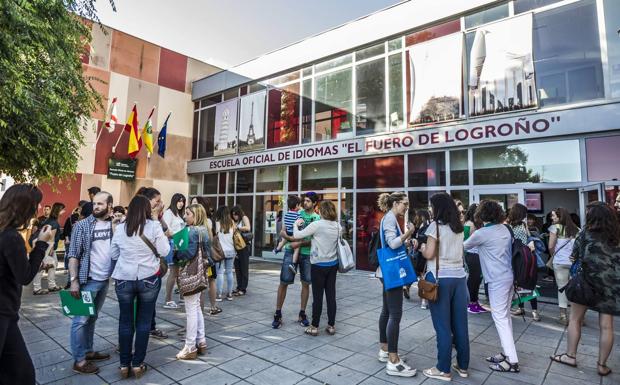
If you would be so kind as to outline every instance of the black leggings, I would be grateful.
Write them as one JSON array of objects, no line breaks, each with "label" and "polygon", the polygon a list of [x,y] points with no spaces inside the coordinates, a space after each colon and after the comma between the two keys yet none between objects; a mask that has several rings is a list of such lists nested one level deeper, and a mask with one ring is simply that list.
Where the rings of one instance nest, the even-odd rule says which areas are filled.
[{"label": "black leggings", "polygon": [[0,317],[0,384],[5,385],[35,385],[35,370],[30,356],[23,339],[16,320]]},{"label": "black leggings", "polygon": [[403,306],[403,295],[401,286],[387,291],[383,290],[383,305],[379,321],[380,343],[388,343],[388,353],[397,353],[398,351],[399,330]]},{"label": "black leggings", "polygon": [[237,251],[237,257],[234,261],[235,272],[237,279],[237,290],[242,291],[246,291],[247,289],[249,277],[249,265],[250,249],[249,245],[244,248],[244,249]]},{"label": "black leggings", "polygon": [[318,328],[322,312],[323,298],[323,294],[325,294],[327,304],[328,326],[335,326],[336,308],[337,310],[336,299],[336,278],[338,267],[338,265],[323,267],[325,266],[318,266],[313,264],[311,267],[311,276],[313,300],[312,309],[312,326],[317,327]]},{"label": "black leggings", "polygon": [[466,261],[469,272],[469,276],[467,282],[468,291],[469,291],[470,302],[478,302],[479,298],[478,294],[482,280],[482,274],[479,256],[478,254],[470,253],[466,253],[465,256]]}]

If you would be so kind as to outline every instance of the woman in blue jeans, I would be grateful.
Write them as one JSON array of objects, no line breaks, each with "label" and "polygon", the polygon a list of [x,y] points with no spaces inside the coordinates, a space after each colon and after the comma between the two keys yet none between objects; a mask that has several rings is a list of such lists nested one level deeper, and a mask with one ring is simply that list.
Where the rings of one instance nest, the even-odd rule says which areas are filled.
[{"label": "woman in blue jeans", "polygon": [[[430,200],[434,221],[429,226],[426,232],[428,242],[421,248],[423,256],[428,260],[427,267],[426,279],[433,282],[439,281],[438,301],[428,303],[437,337],[437,363],[435,367],[424,370],[423,374],[427,377],[445,381],[451,381],[451,369],[454,369],[459,376],[468,378],[469,352],[469,344],[467,315],[468,295],[466,272],[464,268],[463,251],[464,229],[459,217],[459,212],[455,203],[451,196],[446,193],[439,193],[432,196]],[[457,363],[451,364],[453,341],[456,347],[457,355]]]},{"label": "woman in blue jeans", "polygon": [[[136,195],[129,204],[126,222],[118,226],[112,239],[111,252],[112,259],[116,262],[112,276],[116,281],[115,287],[120,310],[119,325],[120,373],[122,378],[128,378],[131,369],[135,378],[140,378],[146,370],[144,362],[154,310],[161,285],[159,256],[168,254],[170,247],[169,243],[160,223],[151,219],[151,205],[148,199],[141,195]],[[134,327],[134,300],[137,304]]]}]

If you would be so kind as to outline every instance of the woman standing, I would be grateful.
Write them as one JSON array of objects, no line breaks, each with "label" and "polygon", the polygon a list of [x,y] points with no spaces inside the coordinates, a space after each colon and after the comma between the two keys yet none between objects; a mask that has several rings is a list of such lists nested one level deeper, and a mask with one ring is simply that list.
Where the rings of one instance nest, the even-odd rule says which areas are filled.
[{"label": "woman standing", "polygon": [[498,332],[503,352],[485,359],[491,363],[490,368],[495,371],[516,373],[520,371],[512,330],[512,321],[510,312],[513,290],[512,250],[512,237],[508,228],[503,224],[505,216],[502,207],[495,201],[482,201],[476,211],[475,218],[483,223],[483,227],[479,229],[464,242],[464,250],[471,252],[476,249],[480,259],[481,267],[485,280],[488,284],[488,288],[492,317]]},{"label": "woman standing", "polygon": [[579,232],[579,229],[572,219],[568,211],[563,208],[558,208],[552,211],[551,216],[553,223],[549,228],[550,235],[549,240],[549,250],[552,257],[552,263],[558,289],[558,301],[560,310],[558,322],[563,325],[568,325],[568,314],[567,316],[568,301],[564,291],[560,292],[559,289],[563,288],[568,282],[570,269],[572,264],[571,257],[575,240]]},{"label": "woman standing", "polygon": [[[479,314],[488,312],[479,304],[479,292],[482,281],[482,273],[479,256],[477,250],[473,249],[465,252],[465,259],[469,273],[467,281],[469,296],[468,312],[472,314]],[[464,240],[467,240],[477,229],[481,227],[479,223],[476,223],[474,217],[478,204],[471,204],[465,214],[464,231]]]},{"label": "woman standing", "polygon": [[337,251],[339,234],[342,229],[337,221],[336,206],[330,201],[322,201],[319,206],[320,220],[311,223],[302,230],[298,228],[304,224],[302,217],[294,223],[293,236],[297,239],[302,240],[307,237],[311,237],[311,275],[313,299],[312,310],[312,323],[304,332],[309,335],[316,337],[319,333],[319,323],[322,313],[323,297],[325,293],[327,305],[328,325],[325,331],[330,335],[335,335],[336,299],[336,277],[338,269],[338,255]]},{"label": "woman standing", "polygon": [[240,206],[236,205],[231,210],[231,217],[236,227],[243,237],[246,243],[246,247],[237,251],[237,257],[234,262],[237,282],[237,286],[233,293],[236,296],[242,296],[246,294],[249,276],[249,260],[251,252],[251,241],[252,237],[250,220],[245,214]]},{"label": "woman standing", "polygon": [[[425,209],[418,209],[412,221],[415,229],[412,239],[416,242],[417,251],[414,247],[413,258],[413,264],[415,272],[419,276],[426,270],[426,260],[421,253],[419,249],[427,242],[426,230],[430,224],[430,213]],[[403,293],[406,299],[410,299],[410,285],[403,287]],[[427,300],[423,299],[421,301],[421,308],[426,310],[428,306]]]},{"label": "woman standing", "polygon": [[163,307],[170,309],[176,309],[180,306],[176,302],[172,300],[172,292],[180,269],[173,263],[174,247],[174,243],[171,236],[180,231],[185,227],[185,223],[183,219],[186,201],[184,195],[176,192],[172,197],[170,205],[163,215],[163,220],[169,228],[166,234],[168,236],[171,249],[166,258],[166,262],[169,267],[169,271],[166,283],[165,303]]},{"label": "woman standing", "polygon": [[[115,288],[120,310],[119,325],[120,369],[122,378],[128,378],[130,366],[134,376],[139,379],[147,369],[144,363],[155,306],[161,283],[159,256],[167,255],[170,249],[170,245],[159,222],[151,219],[152,211],[151,204],[145,196],[137,195],[130,201],[126,222],[118,225],[113,236],[110,252],[113,261],[117,261],[111,277],[115,279]],[[136,312],[134,316],[134,303],[137,299]]]},{"label": "woman standing", "polygon": [[553,361],[573,367],[577,366],[576,354],[581,334],[582,321],[587,310],[591,309],[599,313],[599,348],[597,366],[597,371],[600,376],[608,376],[612,371],[606,364],[614,343],[614,316],[620,315],[620,256],[620,226],[614,210],[602,202],[595,202],[587,205],[586,222],[584,228],[578,235],[575,241],[572,256],[576,264],[580,265],[583,272],[583,278],[589,283],[595,294],[596,304],[590,307],[582,304],[571,303],[570,321],[568,327],[568,340],[566,353],[550,357]]},{"label": "woman standing", "polygon": [[[216,315],[222,312],[222,309],[216,305],[217,289],[216,283],[217,273],[217,263],[209,267],[208,281],[209,287],[208,291],[210,306],[208,313],[210,315]],[[209,232],[210,239],[212,239],[215,234],[215,223],[213,219],[213,208],[208,198],[204,197],[193,197],[191,203],[192,205],[196,204],[200,204],[206,212],[207,219],[206,220],[206,226]],[[201,307],[204,311],[205,294],[203,291],[201,298]]]},{"label": "woman standing", "polygon": [[[414,377],[418,371],[403,362],[398,353],[398,343],[403,304],[403,295],[401,286],[388,290],[382,290],[383,304],[379,320],[380,348],[378,358],[380,362],[386,362],[386,373],[393,376]],[[415,229],[412,225],[404,234],[398,223],[398,218],[404,218],[409,206],[407,194],[403,192],[385,193],[380,195],[377,202],[378,206],[385,214],[381,222],[381,226],[387,246],[393,249],[398,249],[406,243],[411,241],[411,237]],[[377,267],[376,276],[383,282],[381,268]]]},{"label": "woman standing", "polygon": [[[460,220],[460,215],[454,200],[446,193],[436,193],[430,199],[434,220],[426,230],[427,242],[422,248],[422,254],[428,260],[426,278],[429,282],[439,282],[438,300],[429,304],[433,324],[437,337],[437,363],[435,367],[422,371],[426,377],[451,381],[451,367],[462,377],[468,377],[469,353],[469,343],[467,313],[467,281],[463,257],[463,225]],[[457,352],[457,364],[451,366],[452,350],[453,341]],[[438,276],[434,275],[439,262]]]},{"label": "woman standing", "polygon": [[[196,359],[198,354],[203,355],[206,353],[207,345],[205,334],[204,318],[200,302],[202,291],[190,295],[184,294],[186,318],[186,334],[185,347],[175,356],[179,359],[184,360],[189,360]],[[205,225],[207,217],[204,208],[198,204],[188,206],[185,212],[185,221],[189,229],[189,241],[188,248],[182,251],[178,251],[175,259],[188,263],[195,258],[203,258],[200,262],[205,264],[210,258],[210,250],[209,231]],[[202,253],[198,253],[200,247]]]},{"label": "woman standing", "polygon": [[18,325],[19,311],[21,304],[22,287],[29,284],[37,273],[48,248],[48,242],[53,241],[53,233],[50,226],[44,226],[39,233],[36,243],[29,256],[26,252],[25,242],[18,231],[29,225],[30,219],[34,217],[36,210],[42,199],[42,193],[36,186],[29,184],[17,184],[9,187],[0,200],[0,378],[3,383],[12,384],[35,385],[35,370]]},{"label": "woman standing", "polygon": [[216,213],[216,232],[224,253],[225,255],[225,259],[217,264],[217,293],[218,293],[216,301],[220,302],[223,298],[224,275],[226,275],[227,286],[226,299],[232,302],[233,298],[232,294],[233,286],[233,264],[236,253],[234,246],[233,237],[235,226],[231,218],[230,212],[227,206],[220,206]]},{"label": "woman standing", "polygon": [[[58,219],[65,213],[65,204],[57,202],[52,205],[49,217],[41,223],[39,224],[39,228],[49,224],[54,235],[53,243],[43,261],[43,269],[38,272],[33,281],[33,294],[36,295],[46,294],[50,292],[60,291],[62,288],[56,285],[55,274],[58,260],[56,252],[61,235],[61,228]],[[48,289],[46,290],[41,288],[41,283],[43,271],[46,271],[48,275]]]}]

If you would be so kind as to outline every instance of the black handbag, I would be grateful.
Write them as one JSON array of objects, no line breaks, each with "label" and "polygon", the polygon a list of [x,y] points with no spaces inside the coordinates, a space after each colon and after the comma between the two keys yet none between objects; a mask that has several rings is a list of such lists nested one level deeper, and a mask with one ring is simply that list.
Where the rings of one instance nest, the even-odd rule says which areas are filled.
[{"label": "black handbag", "polygon": [[587,280],[583,269],[580,265],[577,269],[575,274],[563,288],[559,289],[560,292],[565,291],[566,296],[569,301],[586,306],[591,307],[595,306],[597,302],[597,297],[595,292],[591,285]]}]

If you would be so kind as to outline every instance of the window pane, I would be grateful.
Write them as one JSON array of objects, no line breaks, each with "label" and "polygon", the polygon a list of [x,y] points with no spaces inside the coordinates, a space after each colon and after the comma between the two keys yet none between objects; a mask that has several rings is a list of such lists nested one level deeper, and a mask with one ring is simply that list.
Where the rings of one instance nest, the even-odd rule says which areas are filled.
[{"label": "window pane", "polygon": [[303,69],[303,76],[306,77],[312,76],[312,67],[308,67]]},{"label": "window pane", "polygon": [[353,193],[341,193],[340,196],[340,224],[342,228],[342,238],[348,241],[349,245],[353,245],[353,231],[355,223],[355,218],[353,210]]},{"label": "window pane", "polygon": [[279,191],[284,191],[284,184],[285,174],[288,167],[282,166],[276,166],[274,167],[260,168],[257,170],[256,185],[256,192]]},{"label": "window pane", "polygon": [[577,3],[554,9],[534,15],[534,51],[536,76],[540,106],[548,106],[594,99],[604,97],[604,90],[596,5],[594,1],[582,1]]},{"label": "window pane", "polygon": [[197,159],[198,157],[198,144],[199,122],[199,114],[201,114],[197,111],[195,112],[194,113],[193,119],[192,140],[192,159]]},{"label": "window pane", "polygon": [[353,160],[342,160],[341,181],[341,188],[346,189],[353,189]]},{"label": "window pane", "polygon": [[538,8],[552,4],[562,1],[563,0],[516,0],[514,4],[514,10],[515,14],[523,13]]},{"label": "window pane", "polygon": [[234,194],[235,190],[235,172],[228,172],[228,178],[227,193],[230,195]]},{"label": "window pane", "polygon": [[381,43],[374,46],[360,50],[356,52],[356,60],[359,61],[376,56],[380,55],[384,53],[385,53],[385,47],[384,43]]},{"label": "window pane", "polygon": [[352,55],[350,54],[334,59],[321,63],[315,65],[315,73],[325,71],[329,69],[338,67],[346,64],[350,64],[352,61]]},{"label": "window pane", "polygon": [[385,113],[385,60],[384,58],[356,66],[356,89],[357,93],[356,106],[356,121],[357,135],[362,135],[381,132],[385,131],[386,126]]},{"label": "window pane", "polygon": [[301,114],[302,124],[302,143],[308,143],[312,141],[312,81],[313,80],[309,79],[302,82],[302,110]]},{"label": "window pane", "polygon": [[191,196],[195,196],[199,194],[199,189],[202,182],[202,175],[190,175],[189,178],[189,195]]},{"label": "window pane", "polygon": [[207,195],[208,194],[217,194],[218,186],[218,174],[205,174],[203,178],[203,194]]},{"label": "window pane", "polygon": [[406,46],[409,46],[420,43],[437,38],[451,34],[461,31],[460,19],[456,19],[451,21],[450,21],[424,29],[424,30],[417,31],[406,36],[405,37],[405,42]]},{"label": "window pane", "polygon": [[356,210],[356,240],[355,244],[356,254],[356,265],[357,269],[370,270],[368,259],[368,247],[372,234],[379,230],[381,220],[385,214],[378,209],[377,200],[380,193],[372,192],[370,193],[357,193]]},{"label": "window pane", "polygon": [[402,48],[402,38],[398,38],[388,41],[388,51],[392,51],[397,50]]},{"label": "window pane", "polygon": [[253,197],[251,196],[237,196],[236,199],[236,205],[239,205],[242,209],[245,215],[249,218],[250,222],[251,225],[252,223],[253,211]]},{"label": "window pane", "polygon": [[304,191],[310,191],[334,189],[338,189],[338,161],[332,162],[310,164],[306,164],[302,165],[301,190]]},{"label": "window pane", "polygon": [[315,140],[318,141],[346,137],[351,135],[352,131],[352,70],[349,68],[343,70],[315,77]]},{"label": "window pane", "polygon": [[450,185],[469,185],[468,170],[468,150],[458,150],[456,151],[450,151]]},{"label": "window pane", "polygon": [[451,190],[450,194],[454,200],[458,200],[461,201],[466,211],[469,206],[469,190]]},{"label": "window pane", "polygon": [[395,156],[391,157],[375,158],[357,159],[357,188],[391,188],[400,189],[404,188],[404,160],[403,156]]},{"label": "window pane", "polygon": [[263,84],[259,83],[254,83],[249,86],[249,93],[252,93],[257,92],[266,88]]},{"label": "window pane", "polygon": [[501,146],[473,149],[474,184],[507,184],[518,183],[577,182],[581,181],[580,172],[580,161],[579,142],[574,140]]},{"label": "window pane", "polygon": [[620,150],[620,136],[608,136],[606,137],[590,138],[586,139],[587,171],[589,181],[608,181],[620,179]]},{"label": "window pane", "polygon": [[420,210],[428,210],[430,206],[430,199],[435,193],[446,192],[444,191],[413,191],[408,193],[409,200],[410,204],[409,209],[409,219],[412,220],[415,215],[415,211]]},{"label": "window pane", "polygon": [[256,196],[256,201],[255,205],[256,209],[254,238],[253,242],[254,246],[254,255],[260,257],[275,259],[282,259],[283,253],[274,254],[273,250],[277,244],[278,236],[275,230],[271,230],[269,225],[272,225],[276,220],[278,212],[283,209],[282,202],[287,198],[277,195],[268,195],[266,196]]},{"label": "window pane", "polygon": [[439,152],[437,153],[415,154],[409,154],[408,159],[409,187],[445,186],[445,181],[446,170],[445,167],[445,152]]},{"label": "window pane", "polygon": [[219,174],[219,188],[218,192],[220,196],[226,194],[226,172],[222,172],[220,173]]},{"label": "window pane", "polygon": [[620,98],[620,39],[617,33],[618,27],[618,20],[620,20],[620,2],[616,0],[604,0],[604,8],[606,31],[607,47],[608,73],[608,77],[610,84],[610,89],[611,93],[608,97],[616,98]]},{"label": "window pane", "polygon": [[390,128],[397,128],[402,127],[403,121],[403,101],[402,56],[400,53],[395,55],[390,56],[388,60],[389,82],[389,108]]},{"label": "window pane", "polygon": [[237,171],[237,193],[252,193],[254,186],[254,170],[246,170],[242,171]]},{"label": "window pane", "polygon": [[208,109],[200,111],[200,123],[199,146],[199,152],[198,154],[199,158],[203,158],[213,156],[214,152],[214,143],[215,123],[216,117],[215,108],[208,108]]},{"label": "window pane", "polygon": [[268,133],[268,148],[274,148],[298,144],[299,132],[299,83],[295,83],[280,89],[270,89],[268,96],[268,123],[267,127]]},{"label": "window pane", "polygon": [[299,187],[299,165],[290,165],[288,168],[288,191],[292,191],[293,192],[298,191]]},{"label": "window pane", "polygon": [[239,89],[237,88],[229,90],[228,90],[224,92],[224,101],[236,98],[238,97]]},{"label": "window pane", "polygon": [[222,94],[217,94],[201,100],[201,108],[204,108],[208,106],[214,105],[221,102],[222,100]]},{"label": "window pane", "polygon": [[465,28],[467,29],[475,27],[479,25],[485,24],[499,19],[504,18],[509,16],[509,8],[507,3],[501,5],[481,11],[477,13],[465,16]]}]

